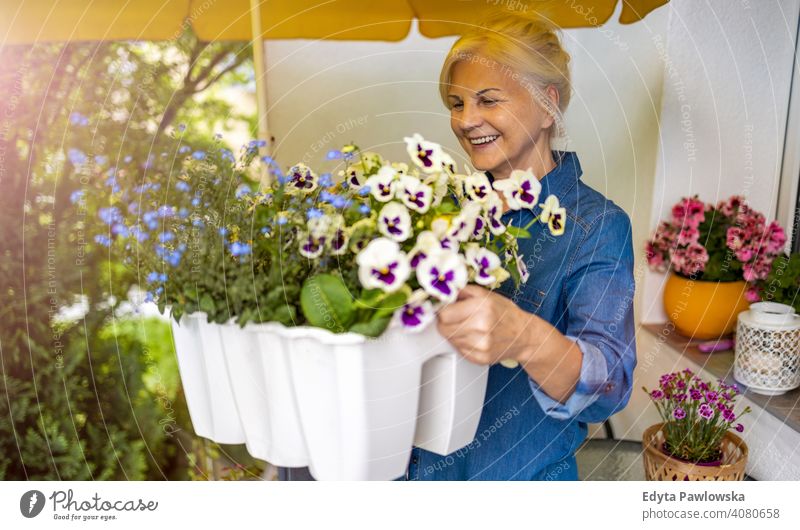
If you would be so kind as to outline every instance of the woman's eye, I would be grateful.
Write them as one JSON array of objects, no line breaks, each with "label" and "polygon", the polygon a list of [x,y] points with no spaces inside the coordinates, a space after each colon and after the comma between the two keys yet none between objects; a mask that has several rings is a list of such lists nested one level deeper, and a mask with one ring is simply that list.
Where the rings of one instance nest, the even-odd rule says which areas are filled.
[{"label": "woman's eye", "polygon": [[488,99],[484,99],[480,102],[485,105],[488,106],[492,106],[497,103],[497,100]]},{"label": "woman's eye", "polygon": [[459,110],[463,108],[463,103],[459,102],[458,102],[451,104],[451,109],[454,109]]}]

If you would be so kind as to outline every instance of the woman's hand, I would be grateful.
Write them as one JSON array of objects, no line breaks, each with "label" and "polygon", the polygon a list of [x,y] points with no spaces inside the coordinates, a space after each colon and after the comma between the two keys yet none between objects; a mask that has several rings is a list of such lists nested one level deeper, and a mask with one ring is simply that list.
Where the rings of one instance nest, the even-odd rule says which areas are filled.
[{"label": "woman's hand", "polygon": [[459,294],[457,301],[446,306],[438,312],[438,331],[472,363],[484,365],[508,360],[522,362],[524,355],[531,349],[526,339],[534,334],[535,321],[538,317],[521,309],[508,298],[476,285],[468,285]]},{"label": "woman's hand", "polygon": [[456,302],[439,310],[437,326],[440,333],[466,358],[474,363],[484,365],[512,361],[518,362],[532,379],[552,398],[564,403],[574,391],[580,376],[583,353],[574,341],[566,337],[557,329],[539,317],[523,310],[506,297],[475,285],[468,285],[460,292]]}]

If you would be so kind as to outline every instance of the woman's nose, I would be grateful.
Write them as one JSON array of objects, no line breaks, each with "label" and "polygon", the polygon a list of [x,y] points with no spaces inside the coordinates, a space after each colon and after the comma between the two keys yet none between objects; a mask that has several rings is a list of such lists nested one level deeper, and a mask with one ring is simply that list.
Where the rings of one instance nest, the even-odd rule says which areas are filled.
[{"label": "woman's nose", "polygon": [[459,119],[459,125],[463,131],[467,132],[480,126],[483,121],[480,111],[476,106],[465,103]]}]

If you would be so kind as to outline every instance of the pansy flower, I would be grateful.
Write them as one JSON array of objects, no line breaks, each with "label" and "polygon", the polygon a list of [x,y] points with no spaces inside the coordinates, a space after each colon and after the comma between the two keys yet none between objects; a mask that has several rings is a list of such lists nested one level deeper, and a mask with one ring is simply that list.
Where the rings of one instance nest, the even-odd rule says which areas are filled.
[{"label": "pansy flower", "polygon": [[287,176],[288,179],[287,186],[291,191],[302,191],[306,193],[310,192],[317,188],[317,180],[316,176],[310,168],[304,164],[299,163],[291,168]]},{"label": "pansy flower", "polygon": [[410,268],[407,257],[401,250],[398,242],[385,238],[379,238],[370,242],[356,257],[356,261],[359,266],[359,279],[363,287],[367,289],[378,288],[386,292],[396,291],[404,285],[410,273]]},{"label": "pansy flower", "polygon": [[496,286],[502,283],[509,277],[509,273],[502,267],[500,258],[493,252],[474,243],[470,243],[465,252],[467,262],[472,268],[474,272],[474,281],[480,285],[490,287]]},{"label": "pansy flower", "polygon": [[485,172],[476,172],[464,178],[464,185],[467,195],[473,200],[482,203],[487,201],[492,191],[492,186]]},{"label": "pansy flower", "polygon": [[524,257],[519,254],[518,256],[515,251],[514,256],[517,268],[521,283],[526,283],[529,278],[529,272],[526,264],[522,258]]},{"label": "pansy flower", "polygon": [[442,151],[440,145],[433,142],[425,141],[420,134],[416,133],[411,137],[404,137],[407,146],[407,150],[414,163],[421,168],[424,173],[434,173],[442,171]]},{"label": "pansy flower", "polygon": [[428,185],[433,189],[433,200],[431,206],[435,207],[439,205],[444,197],[448,195],[448,184],[450,179],[446,173],[436,173],[428,175],[424,178],[423,182]]},{"label": "pansy flower", "polygon": [[336,214],[332,219],[330,224],[329,233],[330,235],[327,241],[332,255],[339,255],[344,254],[347,250],[347,246],[349,238],[344,218],[341,214]]},{"label": "pansy flower", "polygon": [[398,196],[407,207],[421,213],[427,212],[431,205],[433,196],[433,189],[428,185],[423,183],[416,177],[406,175],[401,177],[399,183]]},{"label": "pansy flower", "polygon": [[382,167],[376,174],[368,178],[365,185],[368,186],[374,198],[381,202],[387,202],[394,198],[397,185],[398,187],[397,170],[388,165]]},{"label": "pansy flower", "polygon": [[481,211],[481,204],[471,201],[464,206],[459,214],[453,218],[446,236],[457,241],[464,242],[470,239],[475,229],[476,220]]},{"label": "pansy flower", "polygon": [[456,164],[450,155],[440,149],[439,154],[439,161],[441,170],[450,175],[454,175],[457,171]]},{"label": "pansy flower", "polygon": [[423,260],[416,269],[416,276],[419,283],[428,294],[443,302],[448,303],[455,301],[459,291],[466,285],[469,276],[462,256],[452,251],[444,250]]},{"label": "pansy flower", "polygon": [[412,234],[411,225],[411,218],[407,209],[403,204],[396,202],[390,202],[381,209],[378,218],[378,229],[381,234],[393,240],[400,242],[405,241]]},{"label": "pansy flower", "polygon": [[434,309],[432,304],[429,300],[427,293],[423,290],[415,290],[404,305],[396,311],[394,317],[396,323],[401,325],[404,330],[411,331],[420,331],[426,327],[435,317]]},{"label": "pansy flower", "polygon": [[339,175],[343,176],[348,185],[355,189],[361,188],[366,182],[366,178],[362,171],[358,165],[350,165]]},{"label": "pansy flower", "polygon": [[439,238],[433,232],[428,230],[418,234],[416,240],[416,244],[409,254],[410,264],[412,268],[416,268],[421,261],[435,253],[442,251],[442,246]]},{"label": "pansy flower", "polygon": [[301,255],[309,259],[317,259],[322,253],[326,238],[325,236],[317,237],[310,233],[300,231],[298,240],[299,244],[299,250]]},{"label": "pansy flower", "polygon": [[502,223],[501,218],[503,214],[503,203],[499,196],[496,192],[492,191],[484,204],[484,212],[489,229],[493,235],[502,235],[506,230],[506,226]]},{"label": "pansy flower", "polygon": [[548,224],[551,234],[555,236],[563,234],[565,229],[566,210],[562,207],[560,207],[558,199],[555,195],[550,195],[546,198],[545,203],[539,205],[542,209],[540,216],[541,221]]},{"label": "pansy flower", "polygon": [[524,208],[531,209],[537,205],[540,192],[541,192],[541,184],[530,169],[526,171],[520,170],[513,170],[508,178],[494,181],[493,186],[495,190],[503,193],[506,201],[510,208],[517,210]]}]

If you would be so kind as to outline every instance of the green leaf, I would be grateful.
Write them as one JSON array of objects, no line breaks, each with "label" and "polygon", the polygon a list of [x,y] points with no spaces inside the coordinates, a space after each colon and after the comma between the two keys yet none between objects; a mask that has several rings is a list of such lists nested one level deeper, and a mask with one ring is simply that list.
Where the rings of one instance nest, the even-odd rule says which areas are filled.
[{"label": "green leaf", "polygon": [[397,309],[403,306],[408,298],[408,293],[402,290],[390,294],[382,299],[378,305],[372,319],[387,317],[391,317]]},{"label": "green leaf", "polygon": [[331,274],[321,274],[308,278],[304,283],[301,293],[301,306],[304,316],[311,325],[329,330],[338,333],[348,329],[355,315],[355,307],[350,293],[340,278]]},{"label": "green leaf", "polygon": [[273,316],[274,320],[283,324],[287,326],[291,326],[296,324],[296,311],[294,306],[288,305],[282,305],[275,308]]},{"label": "green leaf", "polygon": [[391,320],[391,316],[387,316],[385,317],[375,318],[369,322],[357,323],[350,327],[349,332],[358,333],[366,336],[375,338],[380,336],[388,326]]},{"label": "green leaf", "polygon": [[205,312],[210,317],[214,315],[215,311],[215,304],[213,298],[207,293],[201,297],[200,304],[200,311]]},{"label": "green leaf", "polygon": [[507,227],[507,232],[518,239],[523,239],[530,238],[531,234],[523,228],[511,225]]}]

